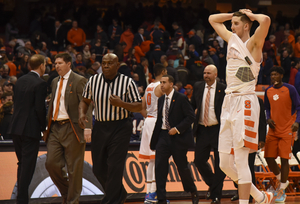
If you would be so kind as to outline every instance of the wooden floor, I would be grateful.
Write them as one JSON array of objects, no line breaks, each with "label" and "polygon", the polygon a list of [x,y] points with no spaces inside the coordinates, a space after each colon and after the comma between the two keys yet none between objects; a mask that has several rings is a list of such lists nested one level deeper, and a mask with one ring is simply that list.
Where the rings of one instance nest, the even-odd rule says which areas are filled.
[{"label": "wooden floor", "polygon": [[[299,204],[300,202],[300,196],[289,196],[284,203],[287,204]],[[170,203],[179,204],[191,204],[191,201],[187,200],[170,200]],[[221,204],[238,204],[238,201],[231,201],[230,198],[225,198],[221,200]],[[200,199],[199,204],[210,204],[210,202],[208,200]],[[143,204],[143,202],[126,202],[126,204]],[[254,202],[252,203],[254,204]]]}]

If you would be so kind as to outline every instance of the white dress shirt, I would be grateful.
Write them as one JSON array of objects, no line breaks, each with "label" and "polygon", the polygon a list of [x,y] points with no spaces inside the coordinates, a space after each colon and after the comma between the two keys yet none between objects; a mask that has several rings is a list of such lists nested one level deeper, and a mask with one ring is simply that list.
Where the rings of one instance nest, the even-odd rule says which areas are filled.
[{"label": "white dress shirt", "polygon": [[39,78],[40,76],[41,75],[37,72],[33,70],[31,70],[31,72],[36,73],[38,76]]},{"label": "white dress shirt", "polygon": [[[210,94],[209,106],[208,117],[208,126],[217,125],[218,123],[218,121],[215,114],[215,110],[214,105],[215,99],[216,85],[216,81],[211,85]],[[201,110],[201,114],[199,120],[199,124],[204,125],[203,120],[204,120],[205,104],[206,98],[208,91],[208,87],[207,83],[205,83],[205,87],[202,100]]]},{"label": "white dress shirt", "polygon": [[[69,119],[69,117],[65,107],[65,92],[69,76],[70,76],[71,70],[63,76],[64,80],[63,79],[63,84],[61,92],[60,102],[58,114],[57,121],[59,121]],[[54,116],[56,107],[58,91],[59,91],[59,86],[61,78],[61,76],[59,81],[58,79],[57,86],[57,87],[53,104],[53,113],[52,117]]]},{"label": "white dress shirt", "polygon": [[[170,106],[172,98],[174,93],[174,89],[168,94],[170,95],[166,95],[165,93],[165,99],[163,107],[162,118],[163,121],[161,129],[166,130],[167,130],[167,128],[165,122],[165,113],[166,97],[170,98],[168,100],[168,106],[170,111]],[[172,128],[171,126],[170,128]]]}]

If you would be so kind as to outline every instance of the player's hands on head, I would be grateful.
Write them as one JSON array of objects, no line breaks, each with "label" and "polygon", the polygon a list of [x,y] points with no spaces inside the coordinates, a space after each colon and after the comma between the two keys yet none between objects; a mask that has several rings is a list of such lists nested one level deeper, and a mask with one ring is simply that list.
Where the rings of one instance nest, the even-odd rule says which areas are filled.
[{"label": "player's hands on head", "polygon": [[253,19],[254,15],[250,9],[241,9],[238,11],[248,16],[251,21],[254,21],[254,17]]},{"label": "player's hands on head", "polygon": [[296,132],[297,131],[299,127],[299,123],[296,122],[292,125],[291,130],[292,128],[292,132]]},{"label": "player's hands on head", "polygon": [[268,119],[267,122],[267,123],[271,129],[275,129],[276,124],[275,123],[272,119]]}]

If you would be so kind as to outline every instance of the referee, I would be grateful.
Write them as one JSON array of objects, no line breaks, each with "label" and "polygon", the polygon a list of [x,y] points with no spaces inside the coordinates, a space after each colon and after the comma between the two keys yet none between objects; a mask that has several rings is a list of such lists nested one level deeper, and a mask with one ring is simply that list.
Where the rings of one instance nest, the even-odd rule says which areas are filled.
[{"label": "referee", "polygon": [[79,124],[81,128],[85,128],[85,121],[87,121],[86,113],[92,100],[95,105],[95,115],[96,121],[93,128],[91,140],[91,146],[93,166],[93,172],[96,177],[104,189],[105,194],[101,204],[119,203],[121,204],[125,202],[127,193],[122,183],[122,177],[132,129],[132,122],[130,118],[130,112],[138,112],[142,110],[142,103],[136,85],[132,79],[122,74],[118,73],[119,64],[118,57],[114,54],[109,53],[104,56],[102,60],[102,66],[103,74],[94,75],[89,80],[83,92],[83,98],[79,105]]}]

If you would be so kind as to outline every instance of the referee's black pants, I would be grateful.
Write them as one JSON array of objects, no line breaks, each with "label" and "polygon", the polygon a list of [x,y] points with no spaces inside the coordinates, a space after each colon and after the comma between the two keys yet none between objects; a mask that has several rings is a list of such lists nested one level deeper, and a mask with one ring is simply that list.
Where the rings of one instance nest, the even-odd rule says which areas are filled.
[{"label": "referee's black pants", "polygon": [[121,204],[125,202],[126,197],[127,193],[122,183],[123,172],[129,144],[132,131],[132,121],[128,118],[118,121],[102,122],[96,121],[93,128],[92,135],[91,147],[93,166],[93,172],[96,177],[104,189],[105,193],[104,197],[102,200],[101,204]]},{"label": "referee's black pants", "polygon": [[184,190],[187,192],[195,193],[197,190],[195,185],[189,168],[188,167],[188,163],[186,154],[188,149],[183,147],[182,149],[176,148],[181,144],[175,144],[174,136],[168,134],[168,130],[161,130],[158,142],[156,146],[155,170],[156,183],[157,187],[157,199],[160,201],[166,201],[166,185],[167,177],[169,170],[169,157],[172,155],[182,182]]},{"label": "referee's black pants", "polygon": [[[205,183],[209,186],[210,194],[210,198],[213,199],[217,198],[221,201],[222,195],[223,182],[226,176],[224,172],[220,169],[219,164],[219,158],[218,145],[219,133],[220,125],[210,126],[206,127],[202,125],[198,125],[197,133],[196,137],[195,160],[194,162],[201,176]],[[214,168],[214,173],[208,161],[212,148],[214,152],[214,162],[213,164]]]}]

